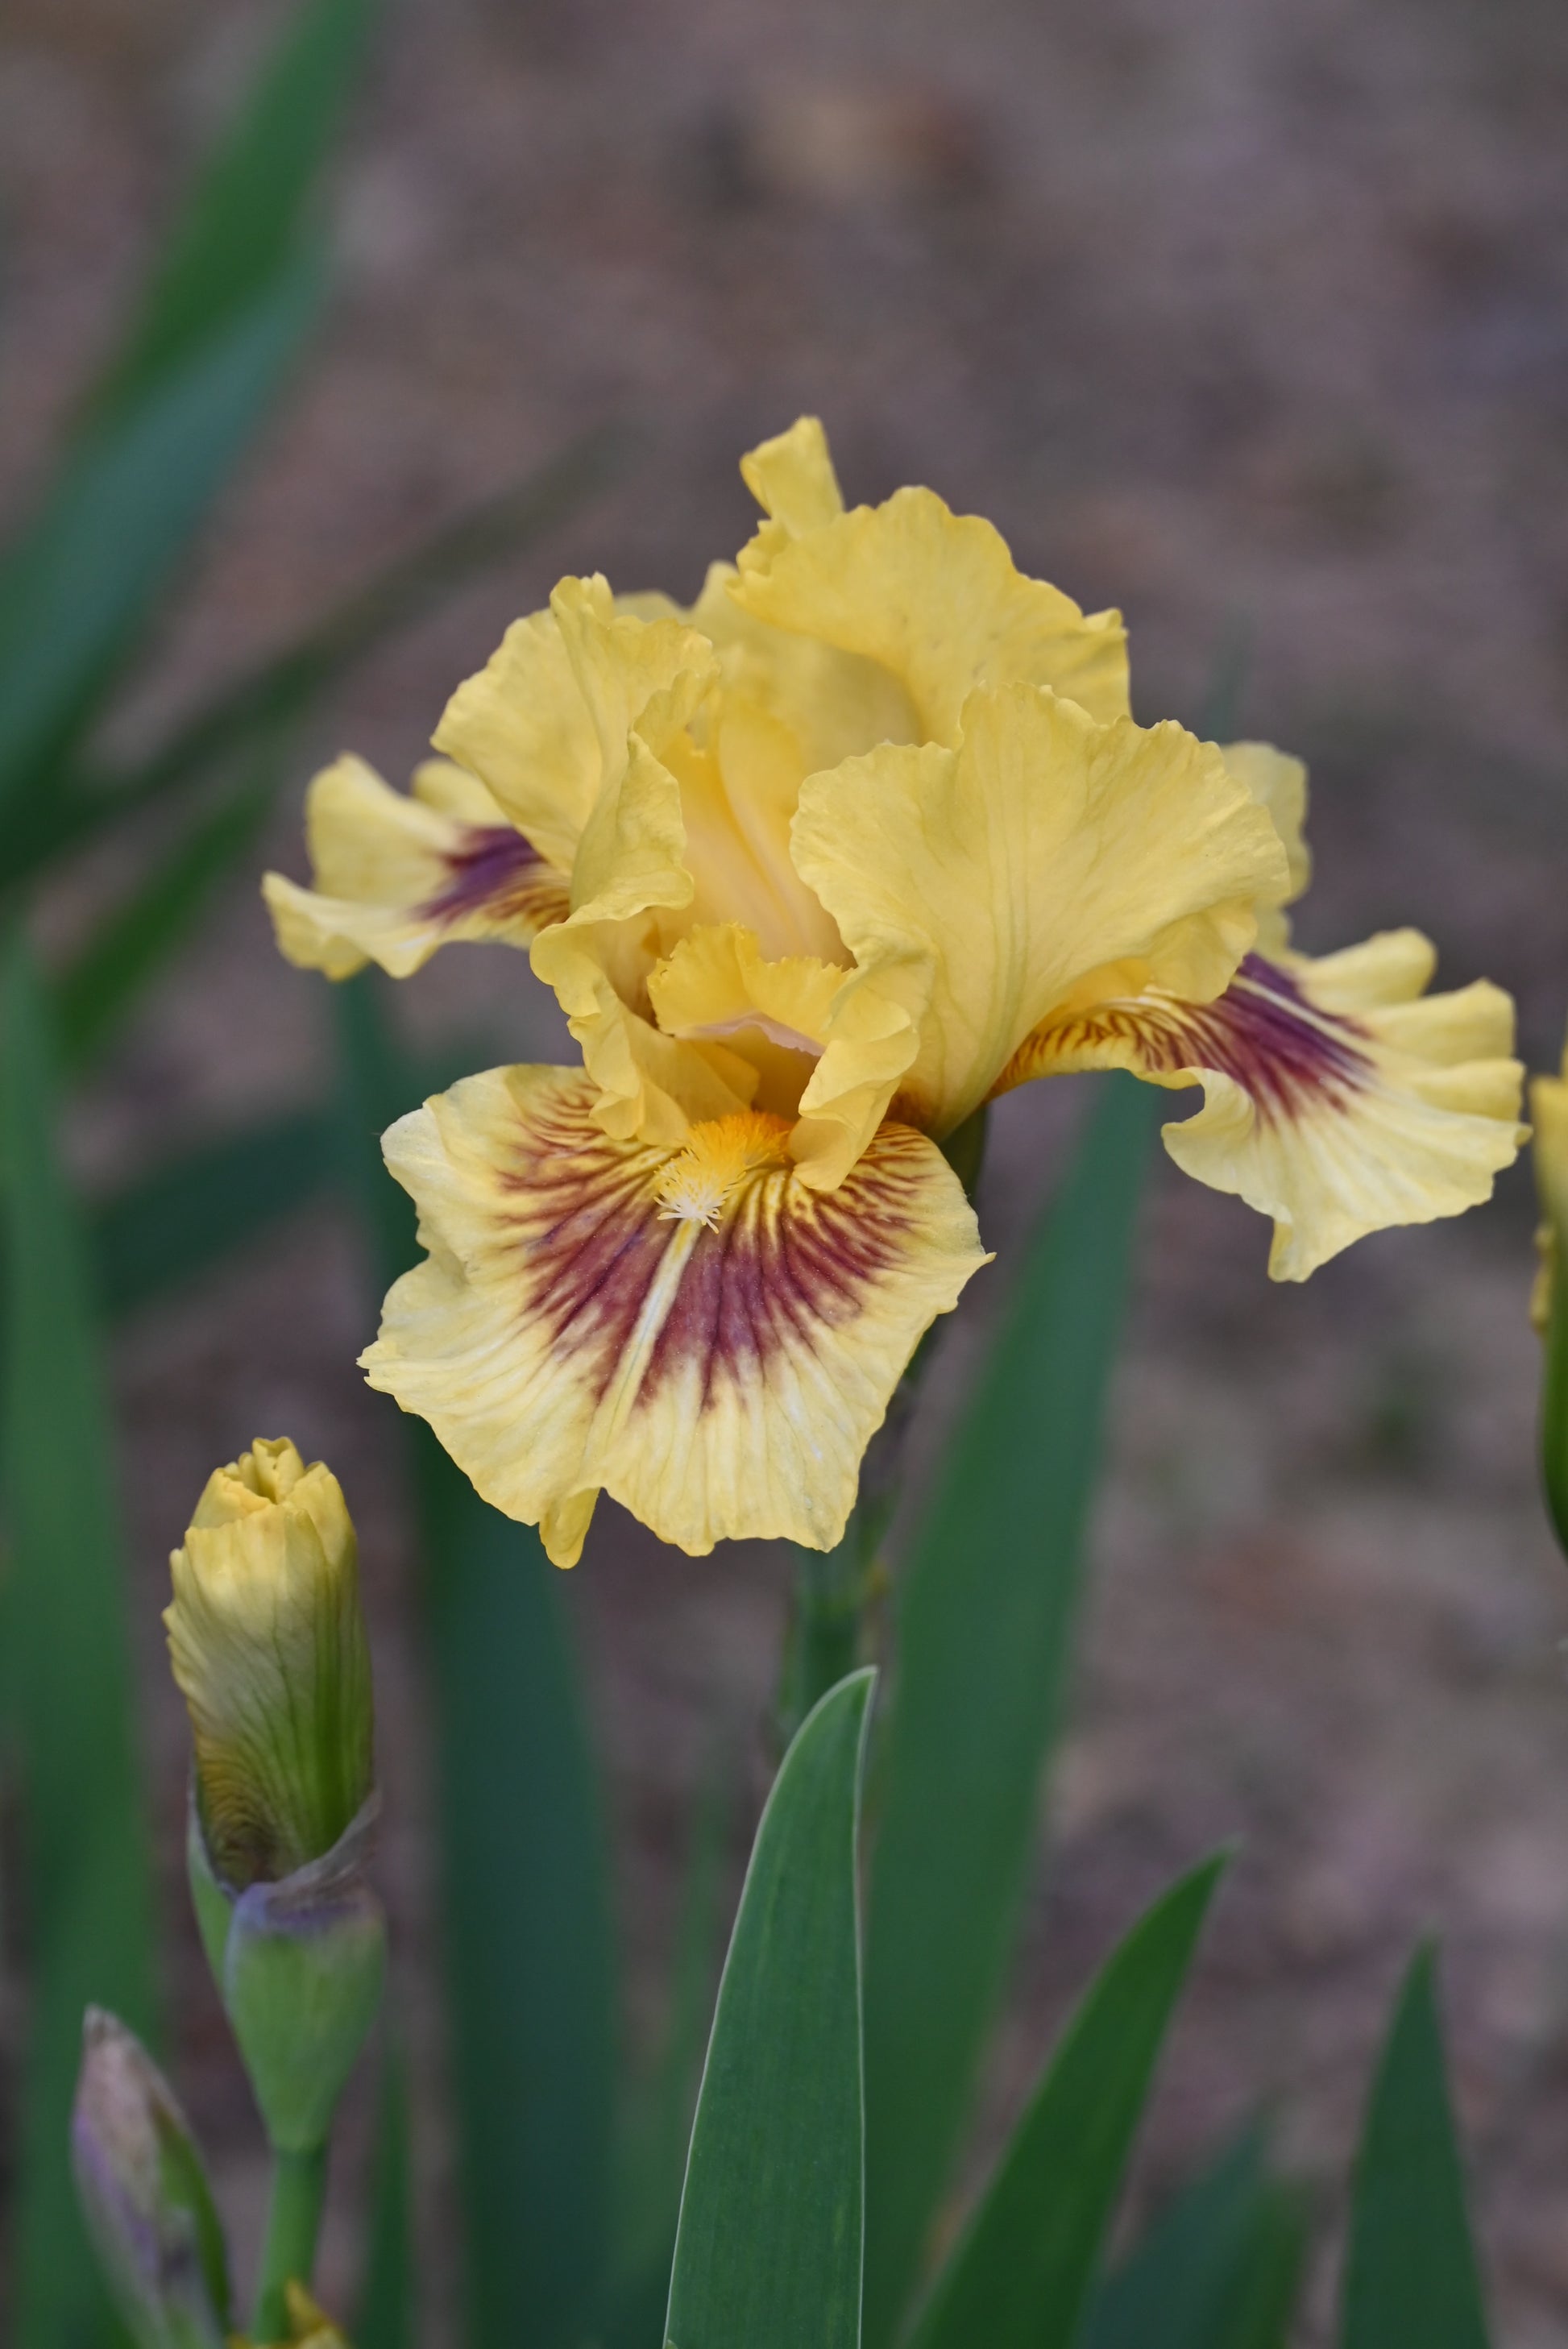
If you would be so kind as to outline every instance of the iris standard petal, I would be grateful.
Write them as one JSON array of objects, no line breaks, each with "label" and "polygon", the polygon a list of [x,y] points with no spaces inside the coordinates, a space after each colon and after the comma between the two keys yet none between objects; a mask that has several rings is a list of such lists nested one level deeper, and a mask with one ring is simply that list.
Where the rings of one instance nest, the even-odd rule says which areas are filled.
[{"label": "iris standard petal", "polygon": [[843,502],[821,420],[812,416],[803,416],[784,432],[758,445],[740,460],[740,470],[746,485],[766,514],[786,533],[799,535],[830,523],[844,512]]},{"label": "iris standard petal", "polygon": [[398,978],[418,969],[441,945],[457,940],[494,940],[521,947],[568,912],[567,880],[509,820],[477,778],[447,761],[428,761],[417,771],[409,797],[392,791],[362,759],[346,755],[315,777],[307,798],[307,838],[316,886],[308,889],[273,873],[262,884],[281,950],[291,962],[342,979],[372,960]]},{"label": "iris standard petal", "polygon": [[1284,908],[1304,895],[1311,880],[1312,862],[1305,833],[1307,802],[1307,770],[1303,762],[1268,744],[1248,740],[1222,746],[1222,753],[1228,770],[1268,812],[1280,837],[1286,865],[1286,894],[1278,901],[1260,900],[1257,905],[1259,949],[1266,955],[1277,955],[1289,946],[1290,926]]},{"label": "iris standard petal", "polygon": [[[1014,1052],[1041,1019],[1107,966],[1120,965],[1195,996],[1220,992],[1253,937],[1253,899],[1285,889],[1284,854],[1269,815],[1228,771],[1219,751],[1173,725],[1096,724],[1074,700],[1016,684],[969,697],[959,746],[889,747],[807,781],[793,830],[795,863],[834,917],[858,971],[837,1002],[821,1061],[800,1104],[805,1127],[796,1147],[810,1180],[838,1179],[892,1100],[909,1121],[941,1138],[986,1098]],[[880,1057],[881,1096],[867,1081],[867,1060]]]},{"label": "iris standard petal", "polygon": [[1485,981],[1448,995],[1424,996],[1436,958],[1427,939],[1407,929],[1324,957],[1249,956],[1222,998],[1198,1005],[1157,989],[1072,1010],[1045,1022],[1016,1057],[997,1091],[1037,1075],[1116,1066],[1167,1086],[1202,1085],[1205,1103],[1193,1118],[1164,1127],[1165,1145],[1179,1166],[1212,1187],[1235,1194],[1274,1220],[1269,1271],[1277,1279],[1300,1279],[1366,1233],[1459,1213],[1489,1198],[1496,1173],[1511,1162],[1525,1133],[1517,1122],[1523,1071],[1511,1056],[1513,1017],[1510,998]]},{"label": "iris standard petal", "polygon": [[956,516],[933,491],[906,487],[878,508],[860,507],[796,533],[781,518],[767,522],[739,556],[733,595],[755,616],[878,662],[902,682],[913,702],[922,738],[946,743],[954,740],[965,699],[975,687],[1019,681],[1047,686],[1072,697],[1101,720],[1127,713],[1129,699],[1125,629],[1117,612],[1086,616],[1068,595],[1019,572],[1001,534],[982,518]]},{"label": "iris standard petal", "polygon": [[810,1191],[789,1163],[783,1122],[753,1112],[695,1126],[676,1150],[614,1143],[594,1122],[594,1090],[572,1071],[520,1067],[470,1078],[397,1124],[386,1139],[388,1165],[417,1200],[428,1258],[389,1293],[379,1340],[362,1359],[371,1383],[427,1419],[486,1499],[541,1530],[558,1564],[576,1560],[597,1490],[605,1488],[663,1538],[699,1555],[722,1537],[788,1537],[819,1548],[839,1540],[854,1496],[861,1457],[922,1332],[985,1259],[964,1190],[932,1143],[906,1128],[886,1125],[847,1182],[829,1197]]}]

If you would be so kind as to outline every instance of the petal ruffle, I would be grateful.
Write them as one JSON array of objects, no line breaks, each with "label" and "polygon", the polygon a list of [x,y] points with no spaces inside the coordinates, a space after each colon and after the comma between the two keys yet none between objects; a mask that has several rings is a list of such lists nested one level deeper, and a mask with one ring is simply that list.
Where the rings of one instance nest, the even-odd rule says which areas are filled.
[{"label": "petal ruffle", "polygon": [[445,761],[428,761],[417,771],[409,797],[392,791],[363,760],[346,755],[315,777],[307,797],[307,838],[316,886],[308,890],[273,873],[262,885],[283,954],[294,964],[345,978],[371,960],[399,978],[419,968],[441,945],[457,940],[498,940],[521,947],[569,911],[566,879],[510,821],[476,777]]},{"label": "petal ruffle", "polygon": [[378,1340],[363,1358],[371,1383],[427,1419],[487,1500],[541,1529],[557,1563],[574,1562],[601,1486],[665,1539],[698,1555],[724,1537],[788,1537],[820,1548],[838,1541],[854,1497],[861,1457],[920,1336],[985,1259],[964,1191],[931,1142],[903,1127],[885,1127],[845,1185],[827,1197],[802,1185],[785,1155],[783,1122],[752,1112],[695,1127],[678,1150],[613,1143],[594,1123],[593,1089],[574,1071],[521,1067],[474,1076],[400,1122],[386,1138],[388,1165],[417,1200],[428,1259],[392,1288]]},{"label": "petal ruffle", "polygon": [[796,864],[835,918],[858,970],[839,996],[821,1061],[801,1102],[802,1131],[795,1144],[810,1181],[836,1181],[894,1098],[900,1114],[941,1138],[980,1104],[1031,1030],[1110,965],[1200,998],[1221,992],[1255,934],[1251,902],[1284,887],[1284,854],[1271,820],[1227,770],[1219,751],[1171,723],[1142,730],[1127,719],[1099,726],[1072,700],[1031,687],[1015,686],[970,697],[957,749],[889,747],[807,781],[793,832]]},{"label": "petal ruffle", "polygon": [[600,582],[568,582],[556,591],[552,606],[593,729],[600,781],[575,844],[570,916],[535,941],[534,972],[557,996],[600,1095],[600,1124],[617,1138],[673,1142],[691,1116],[718,1116],[748,1103],[756,1078],[734,1055],[664,1038],[635,1007],[655,957],[658,916],[689,908],[694,894],[679,782],[657,752],[679,752],[684,724],[712,680],[713,656],[701,638],[675,620],[614,613]]},{"label": "petal ruffle", "polygon": [[1202,1085],[1205,1103],[1194,1117],[1162,1129],[1170,1155],[1197,1180],[1237,1195],[1274,1220],[1270,1276],[1298,1280],[1366,1233],[1458,1213],[1490,1197],[1496,1173],[1511,1162],[1525,1133],[1518,1122],[1522,1071],[1511,1055],[1513,1018],[1510,998],[1485,981],[1450,994],[1425,997],[1436,957],[1419,933],[1402,930],[1325,957],[1250,956],[1219,1000],[1197,1005],[1158,990],[1078,1009],[1046,1021],[1014,1059],[997,1091],[1038,1075],[1117,1066],[1166,1086]]},{"label": "petal ruffle", "polygon": [[1303,762],[1268,744],[1249,740],[1223,746],[1222,753],[1227,768],[1267,811],[1280,837],[1286,859],[1286,895],[1276,902],[1261,902],[1258,906],[1258,946],[1266,956],[1282,953],[1289,943],[1290,925],[1284,908],[1300,897],[1310,884],[1313,861],[1304,835],[1307,807],[1307,771]]},{"label": "petal ruffle", "polygon": [[739,555],[734,597],[755,616],[881,663],[905,685],[916,709],[921,736],[952,743],[967,695],[977,687],[1020,682],[1047,686],[1076,699],[1101,720],[1124,715],[1129,706],[1125,630],[1116,612],[1087,616],[1061,591],[1020,574],[1000,533],[981,518],[955,516],[938,495],[925,488],[902,488],[888,502],[807,524],[805,517],[826,507],[800,484],[802,450],[781,465],[777,441],[756,452],[742,469],[773,514]]},{"label": "petal ruffle", "polygon": [[821,420],[805,415],[783,433],[763,442],[742,458],[739,467],[746,485],[767,515],[786,533],[797,536],[831,523],[844,512],[843,502]]},{"label": "petal ruffle", "polygon": [[754,932],[738,924],[694,927],[651,975],[647,989],[660,1030],[674,1038],[730,1042],[758,1076],[751,1105],[793,1122],[829,1029],[836,999],[848,979],[842,968],[806,957],[767,961]]},{"label": "petal ruffle", "polygon": [[714,564],[690,616],[691,623],[708,637],[719,656],[727,691],[748,698],[789,730],[799,748],[799,777],[838,763],[844,758],[862,754],[883,741],[903,742],[920,740],[922,726],[913,701],[902,680],[879,661],[810,636],[773,626],[741,605],[731,590],[739,574],[730,564]]},{"label": "petal ruffle", "polygon": [[700,638],[674,616],[645,617],[618,607],[603,577],[563,579],[552,595],[550,609],[514,623],[484,670],[465,681],[449,701],[433,739],[435,747],[480,776],[510,817],[562,871],[571,872],[604,790],[624,762],[627,732],[636,725],[653,740],[669,722],[669,699],[685,700],[673,722],[679,725],[708,679],[713,655]]}]

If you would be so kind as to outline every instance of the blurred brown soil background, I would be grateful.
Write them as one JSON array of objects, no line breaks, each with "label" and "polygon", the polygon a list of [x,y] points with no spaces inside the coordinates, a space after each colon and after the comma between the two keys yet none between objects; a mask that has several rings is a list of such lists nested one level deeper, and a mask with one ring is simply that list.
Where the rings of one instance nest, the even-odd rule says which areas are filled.
[{"label": "blurred brown soil background", "polygon": [[[189,617],[160,653],[147,706],[168,709],[277,639],[443,516],[611,414],[641,427],[641,449],[614,490],[363,672],[301,761],[352,743],[401,781],[453,686],[568,568],[686,594],[750,528],[735,459],[808,407],[825,417],[851,500],[920,480],[999,523],[1025,566],[1130,617],[1138,715],[1194,717],[1219,644],[1243,624],[1252,646],[1242,722],[1312,761],[1319,876],[1298,931],[1316,949],[1408,920],[1436,937],[1449,983],[1484,972],[1518,992],[1528,1058],[1554,1059],[1567,1007],[1568,14],[1542,0],[1103,0],[1092,10],[1011,0],[800,0],[786,10],[719,0],[402,0],[337,175],[341,290],[315,357],[210,539]],[[1276,2107],[1283,2155],[1334,2204],[1382,2015],[1414,1936],[1440,1931],[1456,2064],[1504,2339],[1515,2349],[1568,2344],[1568,1589],[1533,1497],[1529,1179],[1462,1223],[1366,1242],[1301,1290],[1268,1287],[1264,1226],[1161,1165],[1151,1192],[1073,1713],[1015,2007],[997,2052],[989,2121],[999,2127],[1084,1974],[1161,1880],[1225,1836],[1243,1843],[1166,2071],[1139,2179],[1153,2198],[1260,2099]],[[445,2339],[441,2134],[417,1630],[387,1411],[352,1367],[373,1315],[346,1237],[325,1211],[131,1330],[116,1361],[149,1733],[170,1916],[174,2067],[245,2230],[253,2228],[261,2167],[246,2096],[184,1922],[178,1875],[184,1730],[160,1664],[165,1557],[208,1470],[258,1433],[289,1433],[339,1468],[361,1525],[377,1651],[401,2002],[419,2066],[436,2330]],[[12,0],[0,52],[5,291],[0,311],[0,497],[20,508],[64,401],[101,351],[180,178],[241,85],[273,17],[223,0]],[[771,1553],[663,1554],[607,1504],[573,1587],[609,1772],[637,2035],[654,2018],[684,1817],[717,1725],[745,1725],[748,1828],[787,1574]],[[84,1175],[101,1183],[321,1080],[327,1041],[323,983],[284,970],[249,888],[223,908],[98,1085],[73,1136]],[[1003,1104],[981,1208],[1001,1263],[966,1299],[931,1410],[951,1397],[1080,1106],[1065,1085]],[[462,948],[404,991],[417,1033],[480,1026],[503,1052],[554,1058],[562,1040],[520,957]],[[326,2259],[328,2296],[350,2290],[364,2096],[340,2168]],[[274,827],[272,858],[301,873],[296,791]]]}]

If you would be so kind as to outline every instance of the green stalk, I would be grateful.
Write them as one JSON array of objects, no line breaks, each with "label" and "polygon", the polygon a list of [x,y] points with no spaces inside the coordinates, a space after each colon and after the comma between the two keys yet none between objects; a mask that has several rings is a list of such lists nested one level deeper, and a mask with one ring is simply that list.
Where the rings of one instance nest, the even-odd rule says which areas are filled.
[{"label": "green stalk", "polygon": [[866,1612],[881,1579],[876,1569],[877,1543],[869,1519],[874,1516],[879,1531],[888,1512],[856,1506],[840,1545],[827,1553],[795,1547],[796,1577],[778,1698],[778,1738],[785,1747],[820,1697],[853,1670],[859,1661]]},{"label": "green stalk", "polygon": [[285,2289],[290,2281],[310,2287],[325,2194],[328,2149],[325,2144],[308,2153],[273,2152],[272,2189],[252,2328],[257,2344],[279,2343],[287,2338],[289,2329]]},{"label": "green stalk", "polygon": [[[888,1586],[880,1553],[898,1500],[903,1440],[925,1371],[944,1324],[939,1320],[928,1330],[917,1347],[868,1454],[862,1472],[860,1495],[839,1546],[827,1553],[795,1547],[795,1581],[776,1707],[776,1730],[781,1752],[821,1697],[861,1662],[867,1613]],[[987,1105],[983,1103],[940,1146],[972,1203],[981,1173],[987,1133]]]}]

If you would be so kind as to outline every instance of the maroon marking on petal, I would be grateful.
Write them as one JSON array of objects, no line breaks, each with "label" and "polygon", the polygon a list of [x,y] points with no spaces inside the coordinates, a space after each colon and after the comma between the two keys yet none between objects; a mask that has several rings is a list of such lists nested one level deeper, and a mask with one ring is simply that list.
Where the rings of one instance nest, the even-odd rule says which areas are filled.
[{"label": "maroon marking on petal", "polygon": [[[789,1169],[770,1170],[743,1184],[716,1230],[700,1230],[639,1385],[639,1404],[651,1401],[668,1379],[699,1370],[702,1403],[710,1406],[721,1384],[754,1378],[779,1350],[811,1347],[815,1331],[853,1319],[870,1290],[903,1257],[929,1170],[920,1136],[884,1128],[843,1186],[832,1194],[813,1193]],[[588,1122],[592,1095],[575,1087],[550,1109],[539,1104],[517,1131],[515,1150],[501,1179],[511,1201],[512,1245],[528,1314],[543,1321],[552,1350],[601,1396],[608,1388],[679,1225],[659,1215],[655,1185],[671,1153],[627,1149],[606,1139]]]},{"label": "maroon marking on petal", "polygon": [[813,1192],[789,1170],[770,1171],[746,1185],[717,1230],[699,1237],[652,1354],[638,1402],[650,1402],[665,1380],[695,1365],[702,1371],[702,1401],[709,1406],[720,1382],[741,1383],[780,1350],[813,1349],[816,1332],[853,1320],[877,1282],[899,1264],[915,1213],[922,1175],[929,1175],[915,1136],[904,1143],[885,1130],[842,1186],[831,1194]]},{"label": "maroon marking on petal", "polygon": [[563,916],[568,908],[565,885],[525,836],[508,824],[466,827],[461,846],[444,854],[449,878],[417,910],[423,918],[454,924],[471,915],[483,914],[499,922],[518,918],[536,920],[540,926]]},{"label": "maroon marking on petal", "polygon": [[1195,1068],[1216,1071],[1233,1079],[1269,1122],[1290,1122],[1322,1105],[1343,1107],[1366,1081],[1372,1064],[1365,1030],[1350,1019],[1315,1008],[1292,974],[1255,954],[1246,956],[1226,992],[1209,1005],[1191,1005],[1167,999],[1099,1006],[1047,1031],[1047,1050],[1060,1054],[1102,1042],[1123,1041],[1134,1045],[1140,1066],[1152,1075]]}]

